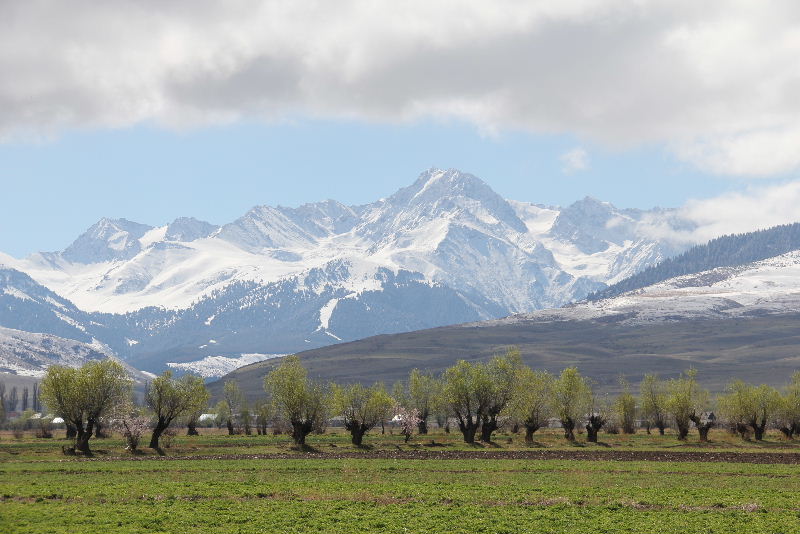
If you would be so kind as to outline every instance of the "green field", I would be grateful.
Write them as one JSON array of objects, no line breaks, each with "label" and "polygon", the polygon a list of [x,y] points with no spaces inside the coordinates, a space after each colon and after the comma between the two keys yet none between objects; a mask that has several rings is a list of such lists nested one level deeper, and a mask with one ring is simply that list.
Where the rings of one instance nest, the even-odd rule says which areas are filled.
[{"label": "green field", "polygon": [[[556,431],[544,432],[533,450],[524,446],[520,436],[504,434],[493,445],[472,448],[459,443],[456,435],[437,434],[404,445],[399,435],[368,435],[372,448],[353,449],[342,432],[310,437],[313,454],[292,450],[286,436],[227,436],[215,433],[194,438],[180,437],[162,458],[145,449],[146,455],[131,457],[117,439],[94,440],[95,457],[89,460],[62,456],[60,449],[65,440],[12,439],[10,435],[0,435],[0,533],[92,532],[397,532],[576,532],[658,532],[779,533],[800,532],[800,465],[773,463],[754,464],[707,461],[519,460],[491,458],[512,451],[596,451],[605,454],[624,450],[651,451],[655,460],[660,452],[757,452],[768,459],[777,452],[800,452],[796,443],[781,441],[775,434],[762,444],[744,442],[717,430],[708,445],[680,444],[671,436],[601,436],[602,444],[578,447],[565,444]],[[424,455],[445,451],[471,452],[480,457],[465,459],[390,459],[396,451]],[[285,454],[288,458],[256,459],[257,455]]]}]

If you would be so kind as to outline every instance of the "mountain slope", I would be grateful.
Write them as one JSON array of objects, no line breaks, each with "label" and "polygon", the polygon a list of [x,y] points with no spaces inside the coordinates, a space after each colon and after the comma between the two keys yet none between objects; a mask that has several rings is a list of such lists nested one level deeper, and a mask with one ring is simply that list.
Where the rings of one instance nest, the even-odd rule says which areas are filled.
[{"label": "mountain slope", "polygon": [[800,223],[795,223],[744,234],[723,236],[712,240],[706,244],[696,246],[673,258],[669,258],[658,264],[647,268],[599,292],[589,295],[588,300],[597,300],[613,297],[632,290],[638,289],[679,276],[722,267],[738,266],[772,257],[800,249]]},{"label": "mountain slope", "polygon": [[506,200],[475,176],[455,170],[432,169],[421,174],[415,182],[387,198],[362,206],[347,206],[332,200],[290,208],[258,205],[233,222],[220,226],[184,217],[157,228],[121,219],[102,219],[62,252],[35,254],[20,260],[4,257],[2,261],[42,286],[40,298],[13,300],[14,310],[0,317],[0,325],[92,343],[95,338],[132,363],[152,372],[213,357],[240,359],[245,354],[283,354],[376,335],[489,319],[564,305],[683,250],[682,245],[651,237],[652,228],[686,226],[672,210],[623,210],[589,197],[563,209]]},{"label": "mountain slope", "polygon": [[[404,378],[413,366],[438,372],[461,358],[483,360],[511,345],[519,346],[527,363],[556,372],[573,364],[599,382],[600,388],[613,388],[620,373],[635,382],[649,371],[671,377],[691,366],[703,373],[703,382],[721,390],[731,376],[780,385],[800,364],[800,253],[796,251],[735,267],[722,267],[678,277],[613,298],[513,316],[502,319],[371,338],[299,353],[313,374],[324,379],[389,382]],[[263,376],[276,364],[273,360],[242,367],[224,378],[240,380],[250,395],[257,395]]]}]

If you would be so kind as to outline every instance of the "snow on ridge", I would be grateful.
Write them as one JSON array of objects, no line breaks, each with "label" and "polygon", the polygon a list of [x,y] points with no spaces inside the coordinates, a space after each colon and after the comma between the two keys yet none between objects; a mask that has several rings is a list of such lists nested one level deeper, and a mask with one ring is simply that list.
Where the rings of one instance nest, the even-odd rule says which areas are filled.
[{"label": "snow on ridge", "polygon": [[319,317],[320,325],[318,329],[322,329],[327,330],[329,326],[329,322],[333,312],[335,308],[338,303],[339,299],[333,298],[328,301],[319,311]]},{"label": "snow on ridge", "polygon": [[285,354],[275,354],[243,353],[239,357],[219,356],[207,356],[200,360],[178,363],[169,361],[166,365],[171,368],[199,375],[205,378],[216,378],[221,377],[243,366],[278,357],[285,356]]},{"label": "snow on ridge", "polygon": [[[172,310],[185,309],[233,283],[243,281],[266,284],[296,278],[299,292],[307,289],[320,293],[328,284],[357,293],[382,289],[379,269],[406,270],[457,290],[480,294],[512,313],[566,303],[605,283],[648,266],[660,257],[656,241],[652,251],[641,242],[642,236],[633,236],[623,245],[611,244],[602,252],[587,254],[573,243],[549,234],[562,210],[496,198],[486,185],[477,188],[477,198],[439,186],[442,179],[457,181],[464,175],[470,184],[482,184],[479,179],[454,170],[429,169],[419,177],[414,198],[424,193],[431,197],[430,202],[384,201],[357,208],[344,207],[349,219],[337,227],[336,211],[322,206],[317,209],[256,207],[234,222],[219,228],[211,236],[183,242],[166,240],[167,225],[131,233],[118,231],[124,226],[110,220],[99,226],[108,228],[100,233],[110,246],[128,250],[124,240],[136,241],[138,253],[131,258],[85,264],[68,262],[63,255],[35,255],[15,262],[15,267],[86,311],[125,313],[153,305]],[[346,280],[325,268],[340,260],[350,264]],[[323,276],[307,282],[303,279],[314,269],[323,269]],[[208,327],[214,319],[213,315],[206,320]],[[431,196],[433,188],[440,197]],[[461,253],[470,261],[460,260]]]}]

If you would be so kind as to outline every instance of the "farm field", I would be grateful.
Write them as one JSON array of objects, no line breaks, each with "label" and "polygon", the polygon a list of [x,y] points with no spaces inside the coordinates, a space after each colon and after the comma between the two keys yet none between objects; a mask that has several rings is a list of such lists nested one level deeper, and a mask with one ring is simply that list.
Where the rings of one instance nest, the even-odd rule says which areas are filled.
[{"label": "farm field", "polygon": [[229,436],[204,428],[205,435],[191,438],[180,435],[162,457],[147,449],[135,457],[124,451],[122,439],[92,439],[95,456],[91,459],[63,456],[60,449],[66,440],[0,437],[0,531],[9,533],[82,532],[498,532],[660,532],[779,533],[800,532],[800,445],[770,434],[764,443],[745,442],[721,430],[712,431],[710,444],[697,444],[695,434],[683,445],[671,435],[602,435],[599,445],[567,445],[556,430],[542,431],[534,448],[525,446],[521,435],[499,434],[494,445],[465,446],[456,434],[436,433],[404,443],[399,435],[368,434],[365,448],[353,448],[341,429],[309,437],[310,452],[294,451],[287,436]]}]

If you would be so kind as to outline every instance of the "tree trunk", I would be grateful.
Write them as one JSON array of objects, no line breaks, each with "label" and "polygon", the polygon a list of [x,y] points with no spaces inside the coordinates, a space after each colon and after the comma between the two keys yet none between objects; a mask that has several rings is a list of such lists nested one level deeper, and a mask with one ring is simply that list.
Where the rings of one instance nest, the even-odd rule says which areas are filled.
[{"label": "tree trunk", "polygon": [[307,421],[292,421],[292,426],[293,430],[292,435],[295,444],[300,446],[304,446],[306,437],[313,429],[313,424]]},{"label": "tree trunk", "polygon": [[792,439],[792,429],[784,426],[779,428],[780,432],[783,434],[786,439]]},{"label": "tree trunk", "polygon": [[481,436],[480,441],[486,443],[491,443],[492,434],[498,427],[497,421],[495,417],[486,417],[482,419],[481,430]]},{"label": "tree trunk", "polygon": [[233,424],[231,419],[229,419],[227,420],[227,424],[228,434],[230,435],[234,435],[234,429]]},{"label": "tree trunk", "polygon": [[735,432],[739,434],[741,438],[741,439],[745,440],[748,439],[749,435],[749,428],[747,425],[740,423],[736,423],[735,428]]},{"label": "tree trunk", "polygon": [[[701,418],[696,415],[690,417],[691,421],[695,423],[695,425],[698,430],[700,437],[700,442],[708,442],[708,435],[709,431],[714,425],[714,421],[707,421],[703,423]],[[688,428],[687,433],[688,435]]]},{"label": "tree trunk", "polygon": [[598,434],[599,430],[604,426],[605,420],[602,416],[598,415],[591,415],[585,427],[587,431],[587,442],[597,443],[598,439]]},{"label": "tree trunk", "polygon": [[657,421],[656,425],[661,436],[665,435],[665,430],[666,426],[665,422],[661,421]]},{"label": "tree trunk", "polygon": [[190,420],[187,424],[187,435],[190,436],[197,436],[200,434],[197,430],[197,424],[196,420]]},{"label": "tree trunk", "polygon": [[356,423],[347,426],[351,434],[351,441],[353,445],[361,447],[364,435],[367,432],[363,425]]},{"label": "tree trunk", "polygon": [[697,426],[701,442],[708,442],[708,435],[710,430],[713,426],[713,423],[706,423]]},{"label": "tree trunk", "polygon": [[464,441],[466,443],[471,444],[475,442],[475,435],[479,426],[477,420],[473,421],[472,417],[467,417],[467,420],[461,419],[459,421],[459,430],[462,432]]},{"label": "tree trunk", "polygon": [[676,421],[676,425],[678,428],[678,440],[682,440],[680,441],[686,440],[689,432],[689,427],[688,423],[677,423]]},{"label": "tree trunk", "polygon": [[575,437],[574,432],[575,422],[570,418],[561,421],[562,426],[564,430],[564,437],[569,441],[575,441]]},{"label": "tree trunk", "polygon": [[428,431],[427,420],[424,418],[420,418],[420,420],[418,424],[418,432],[420,435],[424,435],[428,433]]},{"label": "tree trunk", "polygon": [[97,438],[106,438],[107,436],[103,431],[103,425],[98,421],[95,426],[94,437]]},{"label": "tree trunk", "polygon": [[532,425],[526,424],[525,427],[526,432],[525,433],[525,443],[529,444],[533,443],[533,436],[535,432],[539,429],[539,425]]},{"label": "tree trunk", "polygon": [[160,437],[169,425],[169,421],[166,421],[163,417],[159,417],[155,427],[153,431],[149,445],[150,448],[158,450],[159,448],[159,441]]},{"label": "tree trunk", "polygon": [[79,451],[86,455],[91,455],[91,449],[90,451],[89,441],[92,436],[94,423],[92,420],[88,420],[85,430],[82,426],[76,426],[77,434],[75,446],[76,451]]},{"label": "tree trunk", "polygon": [[66,439],[75,439],[77,436],[77,428],[73,425],[69,423],[65,422],[66,430]]},{"label": "tree trunk", "polygon": [[765,433],[766,425],[766,421],[764,421],[760,424],[755,423],[754,421],[751,425],[753,429],[754,433],[755,440],[762,441]]}]

